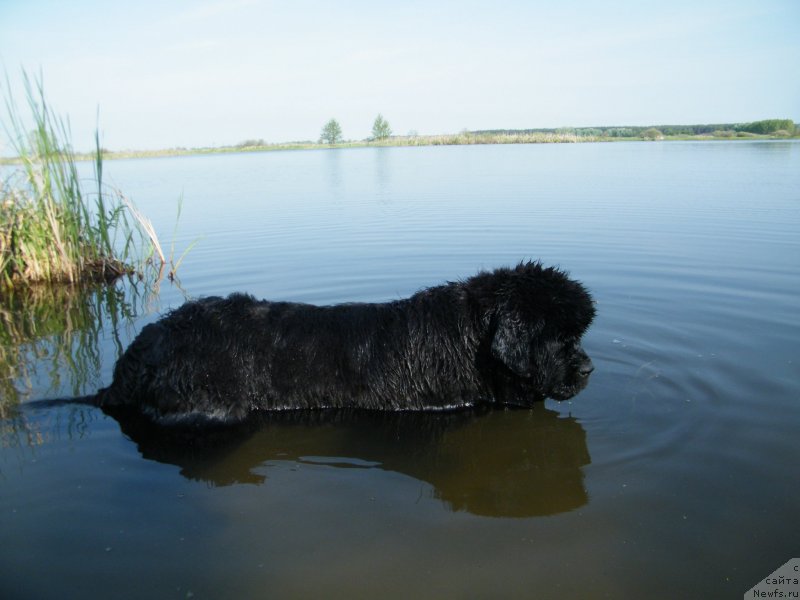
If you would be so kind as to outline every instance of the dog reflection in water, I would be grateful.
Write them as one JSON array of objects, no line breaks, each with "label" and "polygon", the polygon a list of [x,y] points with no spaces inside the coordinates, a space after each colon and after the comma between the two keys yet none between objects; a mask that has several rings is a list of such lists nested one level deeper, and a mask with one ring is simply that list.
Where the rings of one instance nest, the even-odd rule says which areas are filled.
[{"label": "dog reflection in water", "polygon": [[282,411],[266,412],[236,425],[207,428],[166,428],[133,411],[118,420],[121,428],[146,459],[179,466],[184,477],[218,486],[239,484],[270,485],[269,470],[292,464],[386,470],[400,473],[430,484],[434,496],[451,510],[496,517],[524,517],[556,514],[579,508],[589,501],[583,482],[583,467],[591,463],[584,429],[573,417],[564,417],[540,403],[528,410],[507,410],[484,407],[447,412],[373,411],[350,409]]}]

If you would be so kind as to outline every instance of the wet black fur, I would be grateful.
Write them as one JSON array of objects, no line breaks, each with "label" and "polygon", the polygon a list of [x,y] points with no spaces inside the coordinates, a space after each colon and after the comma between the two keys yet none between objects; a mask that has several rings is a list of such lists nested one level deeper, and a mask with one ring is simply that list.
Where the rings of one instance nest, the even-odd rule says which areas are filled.
[{"label": "wet black fur", "polygon": [[111,414],[118,410],[135,410],[160,423],[195,421],[239,421],[258,410],[341,407],[393,410],[449,409],[486,403],[528,406],[545,397],[568,399],[585,387],[592,366],[579,341],[595,315],[590,295],[583,286],[559,270],[525,262],[515,267],[483,272],[468,279],[422,290],[409,298],[386,303],[319,306],[296,303],[260,301],[242,294],[191,301],[144,329],[116,364],[112,385],[99,392],[96,402]]}]

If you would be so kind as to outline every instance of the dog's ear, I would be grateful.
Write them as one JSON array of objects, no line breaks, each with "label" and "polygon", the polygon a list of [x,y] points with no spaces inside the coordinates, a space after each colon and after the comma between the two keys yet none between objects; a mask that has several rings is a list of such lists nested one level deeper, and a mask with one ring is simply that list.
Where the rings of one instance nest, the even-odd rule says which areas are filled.
[{"label": "dog's ear", "polygon": [[498,317],[497,325],[491,344],[491,353],[493,357],[501,362],[519,376],[527,377],[532,376],[531,351],[533,337],[541,327],[541,323],[529,323],[513,318],[509,314]]}]

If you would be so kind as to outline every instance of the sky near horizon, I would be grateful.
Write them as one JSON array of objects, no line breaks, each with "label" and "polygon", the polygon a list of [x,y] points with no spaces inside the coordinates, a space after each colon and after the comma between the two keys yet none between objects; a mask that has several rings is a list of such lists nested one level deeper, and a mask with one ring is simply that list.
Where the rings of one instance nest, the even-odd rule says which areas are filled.
[{"label": "sky near horizon", "polygon": [[219,0],[152,2],[0,0],[0,62],[7,72],[15,99],[20,97],[20,70],[42,75],[48,100],[58,113],[69,117],[75,148],[91,149],[98,116],[103,146],[112,150],[225,145],[259,137],[269,142],[316,140],[325,121],[336,117],[347,140],[368,137],[375,116],[382,112],[396,134],[436,134],[481,129],[744,122],[768,118],[800,118],[800,0],[549,1],[505,2],[435,1],[299,1]]}]

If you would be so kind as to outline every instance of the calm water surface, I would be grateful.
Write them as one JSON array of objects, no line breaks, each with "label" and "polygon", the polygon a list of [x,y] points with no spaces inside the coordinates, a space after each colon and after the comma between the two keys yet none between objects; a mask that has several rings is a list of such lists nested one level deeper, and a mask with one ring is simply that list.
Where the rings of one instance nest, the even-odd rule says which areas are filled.
[{"label": "calm water surface", "polygon": [[[441,597],[737,597],[800,551],[798,460],[800,456],[800,144],[793,142],[707,142],[404,148],[285,152],[109,162],[106,171],[155,223],[168,247],[181,192],[185,198],[175,243],[178,252],[201,236],[181,267],[181,290],[164,282],[156,296],[125,287],[79,295],[5,298],[2,303],[5,419],[0,420],[0,598]],[[145,324],[189,297],[248,291],[259,297],[320,303],[391,300],[429,286],[528,258],[562,266],[587,285],[597,299],[598,317],[584,340],[597,368],[587,389],[568,403],[548,401],[535,409],[441,414],[280,414],[205,443],[153,434],[140,424],[119,424],[91,408],[33,408],[24,400],[78,394],[108,383],[116,355]]]}]

